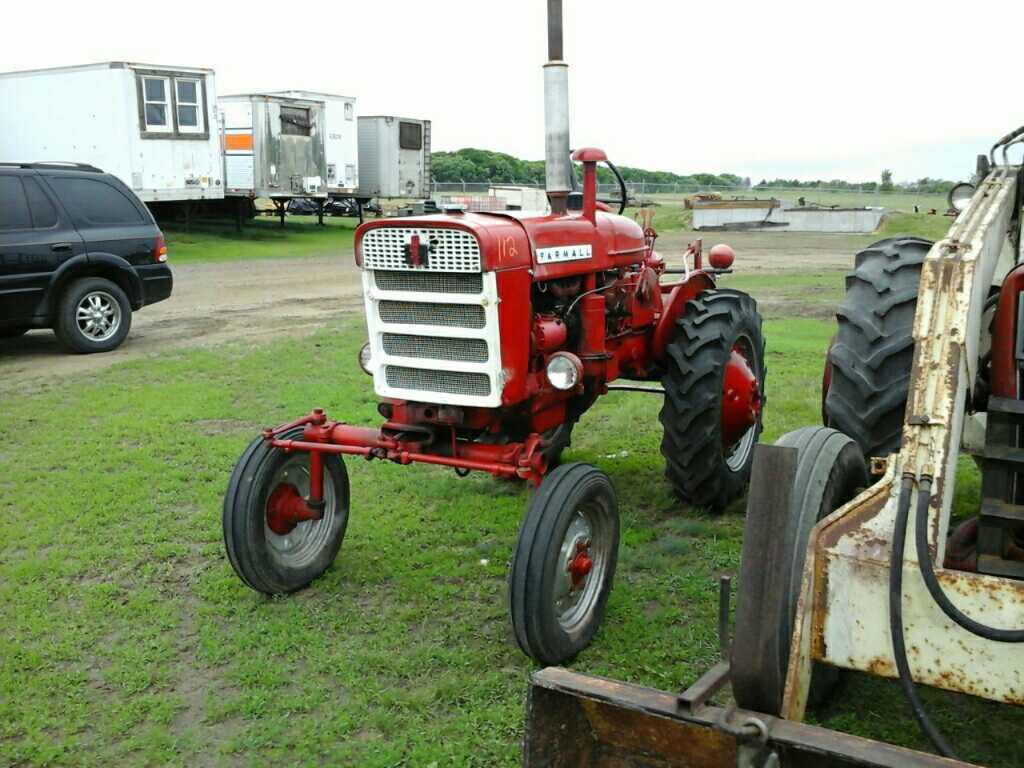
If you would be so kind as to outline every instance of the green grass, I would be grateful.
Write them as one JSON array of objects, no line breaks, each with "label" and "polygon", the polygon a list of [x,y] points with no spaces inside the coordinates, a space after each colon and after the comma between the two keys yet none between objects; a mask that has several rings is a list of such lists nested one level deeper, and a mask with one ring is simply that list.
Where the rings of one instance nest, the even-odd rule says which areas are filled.
[{"label": "green grass", "polygon": [[[334,567],[310,588],[285,599],[264,599],[241,584],[227,564],[219,534],[222,494],[236,458],[262,426],[292,419],[317,404],[353,423],[378,423],[372,387],[353,362],[364,335],[360,318],[349,316],[308,338],[165,353],[111,368],[99,377],[51,382],[30,392],[0,386],[0,765],[214,765],[517,766],[530,664],[514,647],[504,605],[505,573],[527,497],[526,487],[477,475],[462,480],[442,469],[347,461],[354,503],[346,542]],[[674,691],[693,681],[716,657],[716,575],[737,570],[742,535],[742,504],[717,517],[679,506],[663,480],[656,398],[615,392],[600,401],[578,426],[567,458],[594,463],[609,473],[619,493],[623,533],[619,568],[605,626],[573,668]],[[821,363],[832,325],[817,320],[789,318],[767,322],[769,389],[765,440],[818,420]],[[1020,766],[1024,753],[1017,738],[1024,711],[927,690],[926,703],[966,758],[999,766]],[[827,725],[917,748],[926,747],[893,683],[854,675],[838,702],[818,720]],[[964,510],[977,501],[976,477],[967,466],[957,506]]]},{"label": "green grass", "polygon": [[245,223],[241,233],[237,232],[233,223],[198,223],[188,232],[175,226],[164,225],[171,264],[230,261],[237,260],[351,254],[354,232],[359,220],[346,218],[325,218],[325,226],[320,227],[313,216],[288,216],[283,230],[276,219],[261,217]]}]

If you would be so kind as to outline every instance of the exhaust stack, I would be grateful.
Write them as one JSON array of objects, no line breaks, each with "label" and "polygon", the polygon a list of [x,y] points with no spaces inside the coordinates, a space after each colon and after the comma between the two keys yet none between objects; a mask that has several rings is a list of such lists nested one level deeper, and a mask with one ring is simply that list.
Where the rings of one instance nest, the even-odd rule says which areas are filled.
[{"label": "exhaust stack", "polygon": [[544,67],[545,122],[545,156],[546,190],[553,214],[564,214],[567,210],[568,196],[571,190],[571,175],[569,119],[568,65],[563,59],[562,0],[548,0],[548,50],[549,60]]}]

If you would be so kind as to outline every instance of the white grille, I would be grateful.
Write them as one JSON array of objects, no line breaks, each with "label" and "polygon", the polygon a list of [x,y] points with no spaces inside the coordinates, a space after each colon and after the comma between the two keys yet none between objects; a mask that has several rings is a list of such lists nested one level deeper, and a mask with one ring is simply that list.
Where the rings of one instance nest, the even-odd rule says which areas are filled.
[{"label": "white grille", "polygon": [[401,389],[479,397],[488,397],[491,392],[490,380],[488,374],[411,368],[390,365],[386,367],[386,379],[389,386]]},{"label": "white grille", "polygon": [[467,294],[480,294],[483,290],[482,273],[449,273],[381,270],[374,272],[377,289],[388,291],[400,291]]},{"label": "white grille", "polygon": [[379,303],[380,318],[384,323],[461,327],[476,329],[483,329],[486,323],[486,315],[484,307],[480,305],[437,303],[424,303],[405,301],[394,301],[386,300]]},{"label": "white grille", "polygon": [[411,266],[404,250],[413,235],[418,235],[422,244],[428,244],[429,250],[425,265],[415,269],[430,272],[481,272],[480,246],[474,235],[461,229],[445,228],[424,228],[381,226],[366,231],[361,242],[361,248],[364,268],[374,270],[410,270]]},{"label": "white grille", "polygon": [[382,338],[384,351],[391,355],[402,357],[483,363],[488,361],[488,351],[486,339],[457,338],[385,333]]}]

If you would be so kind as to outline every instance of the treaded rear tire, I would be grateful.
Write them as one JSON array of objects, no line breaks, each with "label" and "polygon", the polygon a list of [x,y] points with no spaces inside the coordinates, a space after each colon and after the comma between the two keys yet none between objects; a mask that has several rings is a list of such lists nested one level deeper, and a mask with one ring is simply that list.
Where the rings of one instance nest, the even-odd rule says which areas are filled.
[{"label": "treaded rear tire", "polygon": [[831,379],[824,406],[825,425],[839,430],[857,442],[866,458],[886,456],[898,450],[909,391],[914,346],[912,331],[922,264],[933,243],[922,238],[900,237],[878,241],[856,255],[855,268],[846,278],[846,295],[837,312],[838,329],[827,359],[831,367]]},{"label": "treaded rear tire", "polygon": [[[659,418],[663,426],[662,453],[666,460],[666,476],[681,499],[694,505],[718,512],[745,493],[749,481],[754,452],[752,444],[743,466],[730,468],[722,444],[721,413],[723,397],[723,378],[734,344],[742,336],[749,340],[754,360],[748,361],[758,381],[763,405],[766,372],[762,323],[755,300],[743,292],[726,289],[706,290],[687,303],[685,310],[677,322],[677,333],[666,349],[666,372],[662,379],[665,396]],[[763,407],[753,428],[753,444],[757,443],[762,427]]]}]

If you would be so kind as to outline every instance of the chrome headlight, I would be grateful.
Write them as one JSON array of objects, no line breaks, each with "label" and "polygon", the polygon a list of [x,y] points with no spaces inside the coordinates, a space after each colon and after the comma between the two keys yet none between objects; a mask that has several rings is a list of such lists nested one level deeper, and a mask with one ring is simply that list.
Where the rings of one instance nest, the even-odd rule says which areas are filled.
[{"label": "chrome headlight", "polygon": [[359,364],[363,371],[369,375],[372,375],[371,363],[372,361],[372,352],[370,343],[365,343],[359,352],[358,357]]},{"label": "chrome headlight", "polygon": [[557,352],[549,358],[546,365],[546,376],[553,387],[560,390],[569,390],[575,388],[582,377],[582,362],[574,355],[567,352]]},{"label": "chrome headlight", "polygon": [[967,208],[976,191],[975,186],[969,183],[964,182],[954,186],[948,194],[948,203],[951,209],[961,212]]}]

